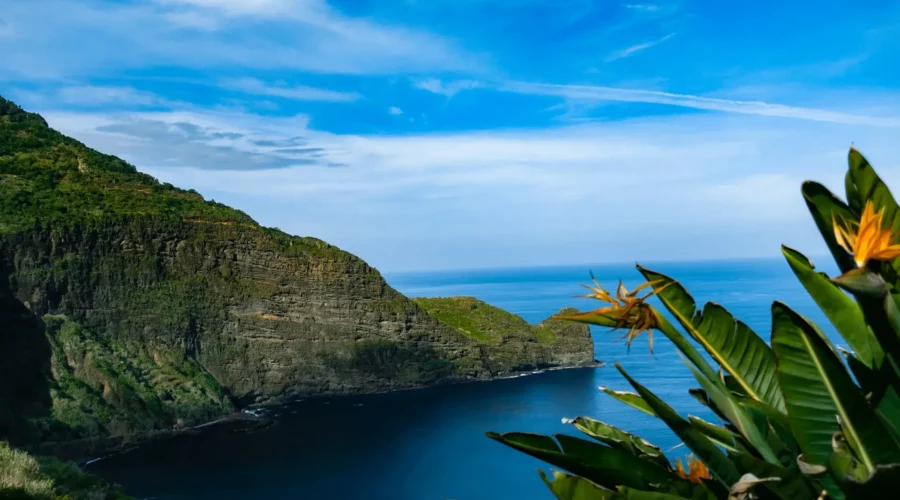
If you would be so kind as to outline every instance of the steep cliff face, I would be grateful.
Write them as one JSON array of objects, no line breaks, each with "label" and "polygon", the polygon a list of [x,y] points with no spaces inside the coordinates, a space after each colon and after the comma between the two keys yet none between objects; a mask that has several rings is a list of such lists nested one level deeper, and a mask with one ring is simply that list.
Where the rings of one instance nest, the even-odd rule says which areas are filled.
[{"label": "steep cliff face", "polygon": [[117,158],[103,155],[50,129],[43,120],[0,98],[0,375],[0,436],[27,441],[127,434],[205,421],[245,404],[280,396],[382,391],[448,381],[483,378],[544,363],[575,365],[594,357],[589,332],[548,336],[537,350],[470,337],[392,289],[375,269],[356,257],[316,239],[296,237],[262,227],[241,212],[202,199],[199,194],[160,184]]},{"label": "steep cliff face", "polygon": [[[477,342],[483,364],[493,374],[500,374],[562,366],[588,366],[593,364],[593,344],[588,325],[565,322],[558,320],[548,319],[537,325],[531,325],[521,317],[472,297],[440,297],[436,298],[415,298],[415,302],[436,318],[452,326],[461,334]],[[572,312],[565,309],[560,312]]]}]

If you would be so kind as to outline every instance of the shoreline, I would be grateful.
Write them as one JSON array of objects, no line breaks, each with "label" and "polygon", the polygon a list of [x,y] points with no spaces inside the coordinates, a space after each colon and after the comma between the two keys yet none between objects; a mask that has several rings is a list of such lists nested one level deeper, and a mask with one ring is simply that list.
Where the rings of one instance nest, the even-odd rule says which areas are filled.
[{"label": "shoreline", "polygon": [[[274,398],[270,401],[248,405],[233,412],[212,420],[178,430],[167,430],[146,432],[141,435],[133,437],[126,443],[111,446],[96,456],[72,460],[81,468],[86,468],[95,463],[127,453],[155,441],[163,441],[191,434],[197,434],[213,427],[231,424],[250,424],[241,432],[254,432],[273,424],[275,420],[265,415],[256,415],[253,410],[265,409],[287,405],[304,401],[355,396],[387,394],[397,392],[427,389],[444,385],[461,385],[471,383],[481,383],[527,377],[548,372],[577,369],[598,368],[606,366],[604,362],[596,360],[590,364],[567,366],[557,366],[529,371],[516,372],[484,379],[461,379],[448,382],[412,387],[363,392],[328,394],[320,394]],[[114,437],[103,437],[86,440],[86,444],[118,439]],[[67,443],[58,443],[62,447],[74,441]]]}]

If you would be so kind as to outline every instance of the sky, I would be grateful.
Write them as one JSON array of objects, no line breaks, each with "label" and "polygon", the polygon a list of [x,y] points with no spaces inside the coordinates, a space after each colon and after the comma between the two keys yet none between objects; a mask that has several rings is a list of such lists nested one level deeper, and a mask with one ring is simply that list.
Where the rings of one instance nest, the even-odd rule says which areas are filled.
[{"label": "sky", "polygon": [[813,256],[826,253],[799,192],[803,179],[819,180],[841,195],[848,148],[855,144],[888,182],[900,182],[900,2],[779,1],[419,0],[157,0],[134,1],[0,0],[0,94],[41,115],[55,128],[103,152],[115,154],[157,178],[243,210],[259,222],[298,235],[319,237],[359,256],[383,271],[558,265],[588,263],[778,257],[782,242]]}]

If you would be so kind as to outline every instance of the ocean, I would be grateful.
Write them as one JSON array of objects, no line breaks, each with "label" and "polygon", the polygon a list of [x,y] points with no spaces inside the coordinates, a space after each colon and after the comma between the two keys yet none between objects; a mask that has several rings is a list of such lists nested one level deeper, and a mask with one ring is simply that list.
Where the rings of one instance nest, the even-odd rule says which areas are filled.
[{"label": "ocean", "polygon": [[[553,499],[535,471],[552,467],[491,440],[483,434],[488,431],[581,434],[561,419],[586,415],[638,434],[663,448],[672,459],[689,453],[660,421],[608,398],[597,386],[623,390],[632,389],[611,364],[615,362],[684,415],[693,414],[712,421],[716,419],[686,392],[697,384],[668,340],[657,333],[652,356],[648,350],[646,334],[633,343],[629,352],[620,340],[621,333],[595,328],[593,332],[596,358],[607,363],[606,367],[552,371],[524,377],[375,395],[308,400],[277,408],[276,424],[256,433],[235,433],[221,430],[154,443],[92,464],[89,470],[123,485],[130,494],[147,499],[331,499],[444,500]],[[473,296],[537,323],[568,305],[584,310],[599,307],[599,302],[573,297],[585,291],[578,285],[590,283],[589,271],[610,290],[622,279],[630,290],[642,280],[632,265],[579,266],[386,274],[391,286],[411,297]],[[830,325],[782,259],[704,262],[641,264],[681,281],[699,303],[717,301],[768,341],[771,329],[770,308],[773,301],[780,300],[817,323],[840,345]],[[824,259],[815,263],[832,276],[836,270],[832,262]]]}]

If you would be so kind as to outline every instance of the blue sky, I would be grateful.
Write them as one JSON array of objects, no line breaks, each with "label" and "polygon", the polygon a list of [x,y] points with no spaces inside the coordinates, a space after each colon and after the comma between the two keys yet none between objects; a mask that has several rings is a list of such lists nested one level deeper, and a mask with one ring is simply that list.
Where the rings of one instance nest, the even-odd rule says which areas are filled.
[{"label": "blue sky", "polygon": [[900,6],[889,1],[619,2],[580,0],[173,0],[124,1],[0,0],[0,93],[45,116],[53,126],[102,151],[121,156],[156,177],[242,209],[264,224],[335,243],[385,270],[396,270],[777,256],[782,242],[816,256],[824,252],[798,191],[802,180],[813,177],[840,192],[847,148],[854,142],[889,182],[900,184]]}]

